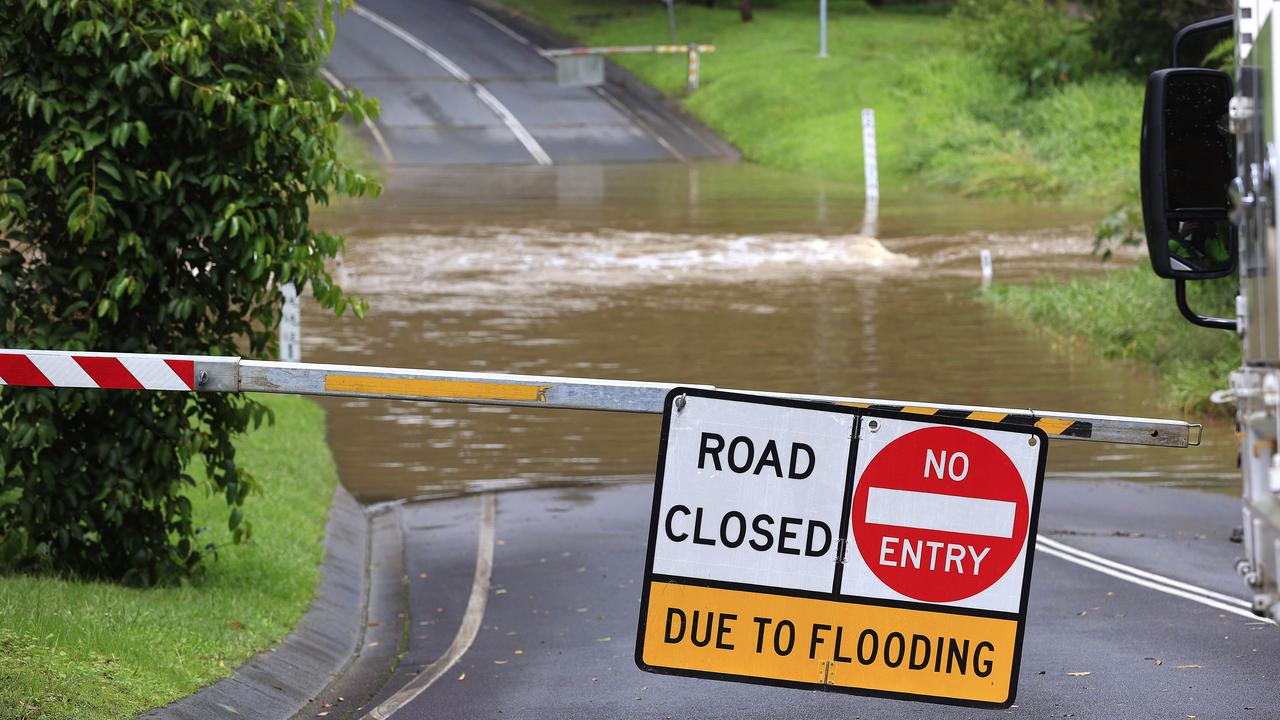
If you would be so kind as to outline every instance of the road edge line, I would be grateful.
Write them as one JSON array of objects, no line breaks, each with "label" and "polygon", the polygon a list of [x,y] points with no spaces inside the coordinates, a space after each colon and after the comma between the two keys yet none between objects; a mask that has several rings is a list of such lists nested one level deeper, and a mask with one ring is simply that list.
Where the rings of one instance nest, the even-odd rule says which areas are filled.
[{"label": "road edge line", "polygon": [[477,636],[485,613],[491,582],[495,542],[496,498],[492,491],[481,495],[481,517],[479,527],[476,562],[472,588],[460,627],[452,643],[443,655],[425,668],[411,681],[385,701],[362,717],[366,720],[386,720],[425,691],[457,662],[470,648]]},{"label": "road edge line", "polygon": [[498,116],[535,161],[538,165],[549,166],[553,164],[551,158],[524,126],[506,106],[468,73],[446,56],[403,28],[361,5],[353,4],[350,9],[361,17],[371,22],[404,42],[427,57],[441,67],[458,81],[468,86],[478,98]]},{"label": "road edge line", "polygon": [[1248,609],[1252,607],[1248,601],[1222,593],[1164,576],[1094,554],[1066,544],[1040,534],[1036,541],[1061,552],[1071,554],[1081,559],[1110,567],[1121,572],[1127,572],[1146,579],[1200,595],[1218,601]]},{"label": "road edge line", "polygon": [[1256,621],[1275,625],[1273,620],[1256,616],[1248,610],[1216,601],[1200,595],[1150,581],[1109,568],[1103,565],[1090,562],[1045,545],[1037,545],[1037,550],[1049,555],[1127,582],[1191,601]]}]

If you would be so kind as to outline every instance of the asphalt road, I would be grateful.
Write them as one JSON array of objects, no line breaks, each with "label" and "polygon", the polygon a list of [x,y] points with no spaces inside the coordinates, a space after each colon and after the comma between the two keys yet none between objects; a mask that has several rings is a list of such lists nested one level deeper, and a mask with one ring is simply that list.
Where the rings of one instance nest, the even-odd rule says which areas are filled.
[{"label": "asphalt road", "polygon": [[[452,165],[587,164],[645,161],[687,161],[736,158],[736,152],[699,124],[613,68],[605,87],[559,88],[554,63],[538,54],[538,47],[562,44],[540,29],[496,9],[487,10],[456,0],[364,0],[339,19],[335,45],[328,66],[333,81],[344,87],[356,87],[381,101],[382,116],[362,129],[383,160],[398,165]],[[673,55],[672,73],[684,73],[683,60]]]},{"label": "asphalt road", "polygon": [[[526,717],[888,718],[911,717],[963,718],[1004,714],[1032,717],[1123,718],[1277,717],[1280,713],[1280,691],[1273,668],[1280,666],[1280,633],[1275,626],[1184,597],[1136,583],[1063,559],[1062,544],[1200,588],[1244,599],[1243,585],[1230,569],[1240,547],[1227,539],[1239,519],[1238,500],[1225,496],[1134,484],[1061,481],[1047,483],[1015,707],[987,710],[649,674],[638,669],[633,661],[651,496],[649,483],[515,492],[407,505],[397,509],[405,542],[409,648],[387,683],[346,695],[373,698],[359,707],[334,701],[333,715],[362,716],[410,683],[426,687],[390,715],[398,719]],[[492,576],[471,599],[477,576],[477,554],[492,551]],[[485,503],[494,503],[492,535],[485,534]],[[468,646],[467,620],[469,603],[476,628]]]},{"label": "asphalt road", "polygon": [[[1280,691],[1273,668],[1280,666],[1280,631],[1240,612],[1245,588],[1231,567],[1241,548],[1227,539],[1241,518],[1237,498],[1129,483],[1047,482],[1015,706],[1005,710],[984,710],[649,674],[636,668],[634,654],[652,489],[644,483],[524,491],[450,499],[392,507],[379,523],[397,526],[404,550],[383,546],[374,564],[406,579],[402,589],[382,577],[362,658],[304,713],[306,717],[363,717],[374,708],[400,720],[509,717],[962,718],[1007,714],[1030,717],[1123,718],[1280,717]],[[552,44],[515,20],[453,0],[371,0],[343,17],[329,69],[337,82],[382,98],[383,114],[368,136],[396,164],[544,164],[687,160],[731,155],[724,145],[637,89],[615,82],[600,90],[558,88],[553,67],[534,50]]]}]

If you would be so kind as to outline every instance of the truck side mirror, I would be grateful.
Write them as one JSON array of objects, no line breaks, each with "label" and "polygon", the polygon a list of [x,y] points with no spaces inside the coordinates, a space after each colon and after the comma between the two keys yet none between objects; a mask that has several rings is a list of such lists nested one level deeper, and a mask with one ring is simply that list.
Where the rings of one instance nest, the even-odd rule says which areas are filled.
[{"label": "truck side mirror", "polygon": [[1237,231],[1228,216],[1229,202],[1228,186],[1235,174],[1235,143],[1227,124],[1228,104],[1233,93],[1231,77],[1223,72],[1200,68],[1173,68],[1156,71],[1148,78],[1142,126],[1141,161],[1141,188],[1143,215],[1150,258],[1155,274],[1165,279],[1200,280],[1225,276],[1235,271]]}]

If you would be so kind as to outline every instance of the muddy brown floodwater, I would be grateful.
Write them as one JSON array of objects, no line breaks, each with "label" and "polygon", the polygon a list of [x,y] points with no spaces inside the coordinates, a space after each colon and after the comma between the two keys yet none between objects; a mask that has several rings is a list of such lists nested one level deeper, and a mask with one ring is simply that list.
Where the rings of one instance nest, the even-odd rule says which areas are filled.
[{"label": "muddy brown floodwater", "polygon": [[[743,165],[606,167],[396,170],[380,200],[326,210],[318,221],[348,236],[348,251],[338,273],[345,288],[371,302],[366,319],[333,319],[312,303],[303,309],[304,361],[714,384],[720,387],[1124,415],[1171,416],[1158,405],[1159,383],[1143,369],[1101,361],[1085,348],[1057,346],[1051,338],[980,301],[980,249],[992,251],[997,283],[1101,273],[1105,267],[1090,254],[1089,216],[1058,208],[922,197],[881,206],[877,239],[861,235],[863,204],[858,189]],[[654,473],[660,417],[593,412],[347,399],[328,399],[330,439],[346,486],[367,502],[489,488],[641,479]],[[1139,479],[1209,488],[1234,487],[1234,438],[1227,424],[1212,424],[1201,448],[1164,449],[1059,441],[1049,448],[1049,477]]]}]

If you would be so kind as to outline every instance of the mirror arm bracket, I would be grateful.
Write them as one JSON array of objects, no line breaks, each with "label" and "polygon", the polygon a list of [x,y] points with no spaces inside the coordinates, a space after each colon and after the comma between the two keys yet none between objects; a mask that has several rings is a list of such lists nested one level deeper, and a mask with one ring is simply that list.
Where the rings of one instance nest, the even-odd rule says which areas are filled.
[{"label": "mirror arm bracket", "polygon": [[1172,58],[1172,67],[1183,67],[1180,56],[1181,45],[1184,40],[1190,36],[1222,29],[1230,29],[1234,21],[1234,15],[1226,15],[1194,23],[1179,30],[1173,39]]},{"label": "mirror arm bracket", "polygon": [[1228,330],[1232,332],[1238,332],[1238,326],[1236,320],[1202,316],[1191,309],[1188,304],[1186,290],[1186,281],[1182,279],[1175,279],[1175,293],[1177,306],[1184,318],[1194,325],[1207,328]]}]

